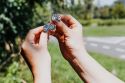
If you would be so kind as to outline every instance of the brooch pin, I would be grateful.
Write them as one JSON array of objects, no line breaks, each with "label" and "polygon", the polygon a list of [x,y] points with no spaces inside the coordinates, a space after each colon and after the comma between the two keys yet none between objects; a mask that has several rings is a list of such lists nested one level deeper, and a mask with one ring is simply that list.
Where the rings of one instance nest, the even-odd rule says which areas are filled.
[{"label": "brooch pin", "polygon": [[[49,23],[47,24],[45,24],[44,27],[44,32],[48,32],[49,30],[53,30],[57,27],[53,24]],[[59,14],[53,14],[51,18],[52,21],[60,22],[61,20],[61,16],[60,18]]]},{"label": "brooch pin", "polygon": [[60,22],[61,20],[61,18],[59,14],[53,14],[51,18],[52,21]]},{"label": "brooch pin", "polygon": [[43,26],[44,28],[44,32],[48,32],[50,30],[54,30],[56,26],[53,24],[47,23],[49,24],[47,24]]}]

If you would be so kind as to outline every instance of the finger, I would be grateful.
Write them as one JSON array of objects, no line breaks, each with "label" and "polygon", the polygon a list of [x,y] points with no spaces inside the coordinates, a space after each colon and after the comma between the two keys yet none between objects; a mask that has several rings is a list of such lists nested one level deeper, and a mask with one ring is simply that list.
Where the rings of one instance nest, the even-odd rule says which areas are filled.
[{"label": "finger", "polygon": [[53,36],[55,33],[55,31],[51,30],[50,31],[49,29],[48,34]]},{"label": "finger", "polygon": [[40,37],[39,45],[42,47],[48,48],[47,47],[48,35],[47,33],[43,32],[41,32]]},{"label": "finger", "polygon": [[29,31],[30,34],[34,34],[34,35],[38,34],[44,30],[43,26],[41,26],[36,28],[35,28]]},{"label": "finger", "polygon": [[58,31],[60,33],[67,34],[68,29],[69,30],[67,26],[61,21],[59,22],[53,21],[53,22],[56,26],[56,31]]},{"label": "finger", "polygon": [[43,26],[39,26],[41,27],[38,27],[34,29],[30,30],[26,38],[27,40],[33,44],[38,43],[38,42],[40,35],[40,34],[43,30]]},{"label": "finger", "polygon": [[78,24],[79,23],[75,18],[70,15],[59,15],[61,16],[61,20],[68,26],[71,27],[69,26],[74,26]]}]

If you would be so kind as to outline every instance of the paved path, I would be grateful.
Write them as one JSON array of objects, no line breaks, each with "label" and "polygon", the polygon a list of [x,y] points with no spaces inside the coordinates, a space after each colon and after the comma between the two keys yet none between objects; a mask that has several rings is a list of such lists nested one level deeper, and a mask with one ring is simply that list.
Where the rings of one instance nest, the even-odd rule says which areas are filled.
[{"label": "paved path", "polygon": [[[120,58],[125,60],[125,37],[88,37],[84,39],[86,43],[86,47],[88,51],[93,52],[95,52],[103,54],[114,57]],[[50,41],[53,41],[57,43],[57,40],[56,39],[52,37]]]},{"label": "paved path", "polygon": [[89,37],[85,39],[86,43],[86,47],[88,51],[100,53],[111,56],[123,59],[125,60],[125,37]]}]

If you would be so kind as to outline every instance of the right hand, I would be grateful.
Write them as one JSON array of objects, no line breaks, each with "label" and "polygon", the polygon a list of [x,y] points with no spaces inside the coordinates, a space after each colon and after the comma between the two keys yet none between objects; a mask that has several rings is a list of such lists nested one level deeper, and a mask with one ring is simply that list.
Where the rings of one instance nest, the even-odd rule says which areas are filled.
[{"label": "right hand", "polygon": [[65,59],[69,60],[73,60],[78,55],[77,53],[82,50],[82,51],[85,50],[84,45],[82,30],[82,26],[76,19],[69,15],[59,15],[61,16],[61,20],[62,21],[58,22],[53,21],[53,22],[56,26],[56,31],[54,32],[54,36],[58,39],[59,43],[60,49]]}]

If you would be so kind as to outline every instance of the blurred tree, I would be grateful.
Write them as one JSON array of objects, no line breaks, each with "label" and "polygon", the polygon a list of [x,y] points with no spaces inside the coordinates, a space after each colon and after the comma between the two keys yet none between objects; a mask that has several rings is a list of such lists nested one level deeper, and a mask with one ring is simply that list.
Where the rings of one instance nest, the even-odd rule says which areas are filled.
[{"label": "blurred tree", "polygon": [[50,0],[51,4],[51,7],[52,13],[59,13],[63,12],[64,8],[67,7],[67,4],[65,4],[64,0]]},{"label": "blurred tree", "polygon": [[85,19],[89,19],[93,18],[93,12],[94,8],[93,4],[93,0],[84,0],[85,5],[84,3],[85,6],[83,7],[85,7],[84,16]]},{"label": "blurred tree", "polygon": [[100,14],[100,18],[105,19],[111,18],[109,17],[111,16],[110,7],[109,6],[105,6],[99,9]]},{"label": "blurred tree", "polygon": [[94,18],[99,18],[100,16],[100,14],[99,9],[101,8],[95,7],[94,10]]},{"label": "blurred tree", "polygon": [[118,1],[118,2],[115,3],[112,9],[112,14],[113,18],[125,18],[125,8],[124,4]]},{"label": "blurred tree", "polygon": [[16,55],[19,52],[18,49],[19,42],[21,42],[21,40],[29,29],[32,27],[33,22],[33,18],[35,10],[35,4],[37,3],[42,6],[44,4],[41,4],[47,2],[47,0],[0,0],[0,41],[1,39],[0,44],[0,69],[2,68],[4,64],[6,64],[7,61],[10,61],[11,57]]}]

